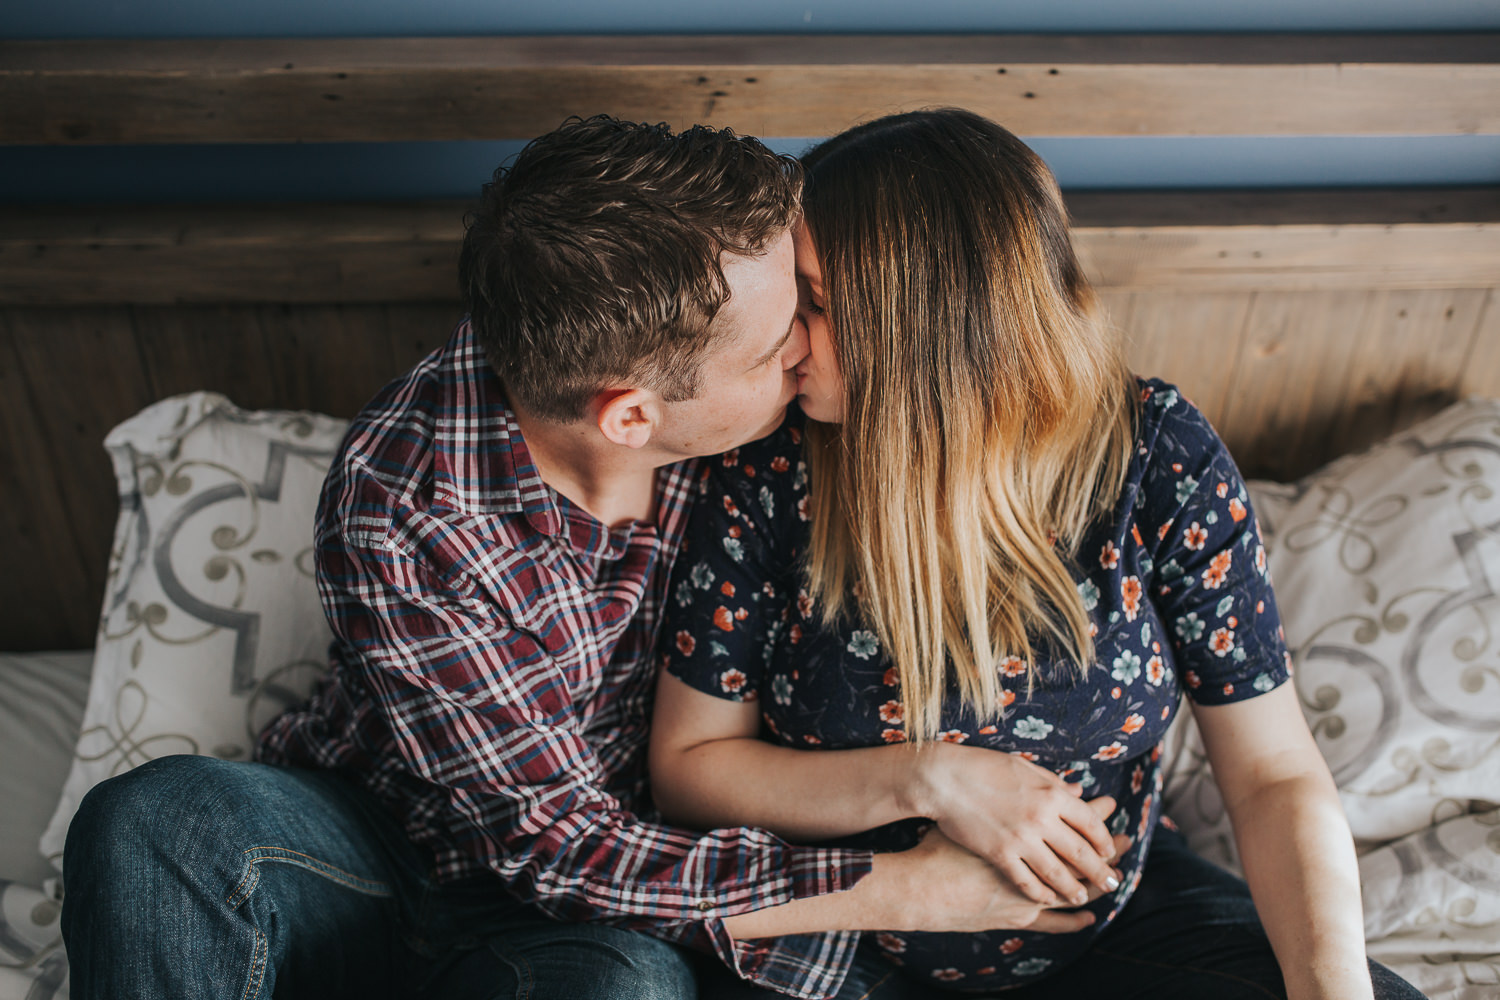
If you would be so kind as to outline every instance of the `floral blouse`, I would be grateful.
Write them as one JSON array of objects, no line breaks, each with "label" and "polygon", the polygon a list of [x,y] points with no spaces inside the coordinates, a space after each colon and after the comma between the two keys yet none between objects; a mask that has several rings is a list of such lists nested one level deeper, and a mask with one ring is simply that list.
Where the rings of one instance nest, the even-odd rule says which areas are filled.
[{"label": "floral blouse", "polygon": [[[1127,901],[1140,880],[1145,854],[1160,813],[1161,742],[1185,690],[1198,704],[1224,704],[1270,691],[1289,678],[1290,666],[1259,535],[1242,479],[1223,444],[1201,413],[1170,384],[1142,380],[1138,446],[1113,513],[1093,526],[1076,555],[1073,574],[1095,632],[1096,662],[1082,678],[1072,664],[1054,664],[1038,649],[1039,680],[1028,694],[1022,659],[1004,659],[1004,713],[996,720],[977,719],[953,693],[943,711],[941,739],[1019,754],[1083,786],[1085,799],[1110,794],[1120,804],[1107,826],[1135,840],[1118,865],[1125,875],[1120,889],[1090,904],[1097,920],[1089,929],[1064,935],[1002,930],[979,934],[877,933],[874,943],[912,976],[956,990],[992,990],[1032,982],[1078,958]],[[858,620],[827,627],[802,583],[796,564],[808,537],[808,478],[800,447],[802,416],[795,411],[775,434],[710,461],[676,569],[662,639],[664,667],[691,686],[724,699],[760,702],[764,739],[803,748],[850,748],[902,741],[904,708],[898,680],[872,629]],[[842,844],[894,851],[915,845],[923,823],[910,819],[838,841]]]}]

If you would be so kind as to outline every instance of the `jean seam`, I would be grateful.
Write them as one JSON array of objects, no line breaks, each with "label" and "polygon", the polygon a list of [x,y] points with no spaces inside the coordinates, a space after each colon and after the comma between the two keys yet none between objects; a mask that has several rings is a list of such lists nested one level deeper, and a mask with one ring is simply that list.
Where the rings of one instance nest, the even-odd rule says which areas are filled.
[{"label": "jean seam", "polygon": [[255,941],[251,959],[251,974],[247,979],[245,989],[242,995],[242,1000],[253,1000],[260,995],[268,960],[267,950],[268,946],[266,937],[258,930],[254,930]]},{"label": "jean seam", "polygon": [[1122,962],[1126,962],[1160,969],[1187,970],[1203,975],[1220,978],[1238,983],[1255,990],[1274,1000],[1280,1000],[1277,994],[1270,991],[1257,982],[1235,975],[1193,965],[1157,962],[1112,952],[1096,946],[1093,950],[1096,955]]},{"label": "jean seam", "polygon": [[255,847],[242,852],[249,858],[245,874],[225,902],[232,908],[238,907],[253,890],[258,881],[258,865],[264,862],[275,862],[289,864],[306,870],[362,894],[383,898],[393,896],[389,885],[383,882],[361,878],[311,856],[284,848],[270,847]]}]

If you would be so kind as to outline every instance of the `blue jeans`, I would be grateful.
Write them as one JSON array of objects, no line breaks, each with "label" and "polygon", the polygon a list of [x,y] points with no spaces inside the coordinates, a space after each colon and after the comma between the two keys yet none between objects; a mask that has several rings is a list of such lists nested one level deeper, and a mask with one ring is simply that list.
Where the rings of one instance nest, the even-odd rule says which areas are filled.
[{"label": "blue jeans", "polygon": [[[1080,960],[1032,985],[1001,991],[1004,1000],[1282,1000],[1286,997],[1281,973],[1244,882],[1192,853],[1181,834],[1159,827],[1154,835],[1141,884],[1128,904]],[[875,949],[862,946],[837,1000],[955,1000],[976,995],[944,990],[899,971]],[[716,975],[702,982],[703,1000],[769,1000],[777,995]],[[1423,1000],[1420,992],[1387,968],[1370,962],[1376,1000]]]},{"label": "blue jeans", "polygon": [[65,856],[66,892],[62,920],[75,1000],[102,998],[285,998],[388,997],[460,1000],[619,998],[623,1000],[690,1000],[697,995],[692,958],[684,950],[637,932],[606,926],[555,922],[518,906],[492,877],[440,886],[430,875],[430,859],[369,794],[334,774],[186,756],[158,759],[95,788],[85,799],[69,830]]}]

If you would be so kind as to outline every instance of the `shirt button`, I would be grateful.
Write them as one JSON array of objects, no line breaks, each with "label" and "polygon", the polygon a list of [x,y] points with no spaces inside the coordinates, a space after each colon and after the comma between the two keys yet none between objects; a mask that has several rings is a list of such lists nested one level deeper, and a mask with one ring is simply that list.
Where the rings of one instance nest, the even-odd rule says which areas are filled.
[{"label": "shirt button", "polygon": [[701,912],[708,912],[714,908],[714,904],[712,901],[704,900],[696,903],[696,908]]}]

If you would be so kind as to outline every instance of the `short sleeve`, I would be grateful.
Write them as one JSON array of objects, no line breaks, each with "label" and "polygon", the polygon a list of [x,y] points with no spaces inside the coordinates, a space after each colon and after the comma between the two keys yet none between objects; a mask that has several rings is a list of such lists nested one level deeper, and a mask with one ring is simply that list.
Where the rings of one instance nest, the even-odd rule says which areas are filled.
[{"label": "short sleeve", "polygon": [[662,664],[671,674],[700,691],[732,701],[756,700],[769,661],[785,625],[787,607],[797,580],[797,550],[806,528],[806,468],[802,459],[800,422],[795,414],[773,435],[706,461],[698,497],[673,574],[661,640]]},{"label": "short sleeve", "polygon": [[1290,661],[1272,589],[1265,549],[1242,477],[1224,445],[1205,417],[1174,388],[1162,382],[1147,382],[1143,389],[1143,444],[1152,454],[1137,500],[1142,519],[1155,528],[1152,598],[1170,633],[1181,684],[1195,702],[1212,705],[1238,701],[1271,691],[1290,677]]}]

